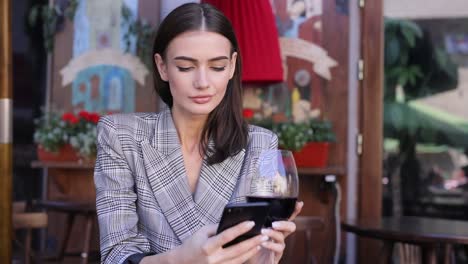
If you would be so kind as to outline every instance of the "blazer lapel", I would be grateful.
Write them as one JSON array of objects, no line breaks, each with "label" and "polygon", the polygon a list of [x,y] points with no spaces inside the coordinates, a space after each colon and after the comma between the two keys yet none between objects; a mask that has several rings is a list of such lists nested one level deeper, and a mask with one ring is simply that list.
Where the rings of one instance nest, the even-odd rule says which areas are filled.
[{"label": "blazer lapel", "polygon": [[190,190],[185,172],[184,164],[177,132],[173,123],[170,111],[161,112],[159,120],[156,123],[154,138],[142,142],[142,152],[148,179],[151,187],[159,206],[178,238],[182,241],[189,237],[200,228],[199,214],[197,210]]},{"label": "blazer lapel", "polygon": [[233,194],[239,180],[241,170],[243,163],[245,152],[243,148],[237,155],[228,158],[224,161],[220,163],[212,165],[208,165],[204,159],[203,163],[201,173],[197,186],[194,199],[200,219],[202,225],[210,224],[219,222],[223,210]]}]

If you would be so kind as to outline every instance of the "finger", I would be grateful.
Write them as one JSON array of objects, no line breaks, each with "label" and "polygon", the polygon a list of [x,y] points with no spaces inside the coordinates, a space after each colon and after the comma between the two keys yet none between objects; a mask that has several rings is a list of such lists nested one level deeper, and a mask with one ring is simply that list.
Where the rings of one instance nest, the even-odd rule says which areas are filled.
[{"label": "finger", "polygon": [[254,227],[255,223],[256,222],[250,221],[245,221],[241,223],[229,228],[225,230],[219,234],[210,238],[206,244],[205,249],[209,253],[210,253],[217,249],[221,247],[225,244],[231,241],[241,235],[247,232]]},{"label": "finger", "polygon": [[271,250],[277,254],[283,254],[283,252],[285,248],[285,243],[277,243],[273,241],[265,241],[267,242],[263,242],[261,245],[263,248]]},{"label": "finger", "polygon": [[272,228],[277,231],[284,232],[294,232],[296,229],[296,225],[294,222],[290,221],[276,221],[272,223]]},{"label": "finger", "polygon": [[222,263],[233,264],[244,263],[248,260],[252,258],[255,254],[257,254],[261,247],[260,245],[257,245],[246,252],[242,254],[238,255],[234,258],[230,259],[231,260],[220,262]]},{"label": "finger", "polygon": [[222,254],[222,258],[218,260],[220,260],[233,259],[249,251],[253,248],[255,248],[259,247],[261,243],[266,241],[270,238],[269,237],[264,235],[258,235],[256,236],[248,239],[237,244],[231,246],[223,250]]},{"label": "finger", "polygon": [[289,219],[287,220],[291,221],[295,219],[298,214],[299,216],[299,214],[301,211],[303,207],[304,203],[303,201],[299,201],[301,202],[296,202],[295,209],[293,213]]},{"label": "finger", "polygon": [[284,243],[285,239],[285,236],[283,232],[278,231],[271,229],[262,229],[262,234],[269,237],[270,238],[277,243]]},{"label": "finger", "polygon": [[272,223],[272,228],[277,231],[279,231],[283,233],[285,237],[289,236],[291,233],[295,232],[296,228],[296,224],[294,222],[288,221],[277,221]]}]

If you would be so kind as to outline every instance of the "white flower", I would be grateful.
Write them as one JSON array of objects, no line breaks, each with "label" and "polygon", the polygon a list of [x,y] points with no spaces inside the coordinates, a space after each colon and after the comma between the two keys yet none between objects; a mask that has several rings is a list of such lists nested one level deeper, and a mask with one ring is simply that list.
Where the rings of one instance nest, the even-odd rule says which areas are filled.
[{"label": "white flower", "polygon": [[74,147],[79,147],[79,142],[77,138],[78,137],[73,136],[72,135],[69,139],[70,144]]}]

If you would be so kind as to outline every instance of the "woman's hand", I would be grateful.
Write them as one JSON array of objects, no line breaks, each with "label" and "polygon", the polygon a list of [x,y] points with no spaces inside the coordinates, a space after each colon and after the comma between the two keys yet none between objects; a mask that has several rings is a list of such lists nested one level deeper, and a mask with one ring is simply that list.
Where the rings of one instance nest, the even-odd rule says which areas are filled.
[{"label": "woman's hand", "polygon": [[259,235],[226,248],[222,248],[223,245],[229,242],[253,228],[255,222],[250,221],[239,224],[224,231],[216,236],[217,225],[211,225],[203,227],[179,247],[173,251],[175,258],[173,259],[178,259],[177,263],[188,263],[192,264],[203,263],[226,263],[231,264],[244,263],[258,252],[261,248],[261,243],[266,241],[270,238],[264,235]]},{"label": "woman's hand", "polygon": [[294,222],[292,222],[301,211],[303,206],[303,202],[297,202],[296,205],[295,210],[291,216],[287,221],[277,221],[272,223],[272,228],[264,229],[262,230],[262,234],[269,237],[271,239],[262,243],[262,248],[258,254],[248,262],[251,263],[279,263],[280,260],[284,252],[285,246],[285,239],[296,230],[296,226]]}]

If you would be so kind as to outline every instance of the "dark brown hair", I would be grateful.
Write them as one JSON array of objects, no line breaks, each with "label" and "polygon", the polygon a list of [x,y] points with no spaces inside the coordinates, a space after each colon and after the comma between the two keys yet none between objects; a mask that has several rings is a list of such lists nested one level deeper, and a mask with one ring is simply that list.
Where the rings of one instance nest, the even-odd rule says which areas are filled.
[{"label": "dark brown hair", "polygon": [[[184,32],[202,30],[217,33],[227,38],[231,44],[231,57],[234,52],[237,52],[237,58],[233,77],[229,80],[226,92],[221,102],[209,115],[202,132],[201,143],[201,150],[208,155],[208,164],[215,164],[224,161],[227,157],[235,155],[247,146],[247,125],[242,114],[241,58],[239,52],[239,46],[233,29],[231,24],[224,14],[209,4],[188,3],[180,6],[175,9],[163,20],[158,29],[153,46],[153,54],[160,54],[165,60],[165,52],[170,42],[176,37]],[[164,102],[171,108],[173,104],[173,98],[169,87],[169,83],[162,80],[154,60],[153,65],[154,88]],[[215,146],[208,146],[207,138],[213,140]]]}]

